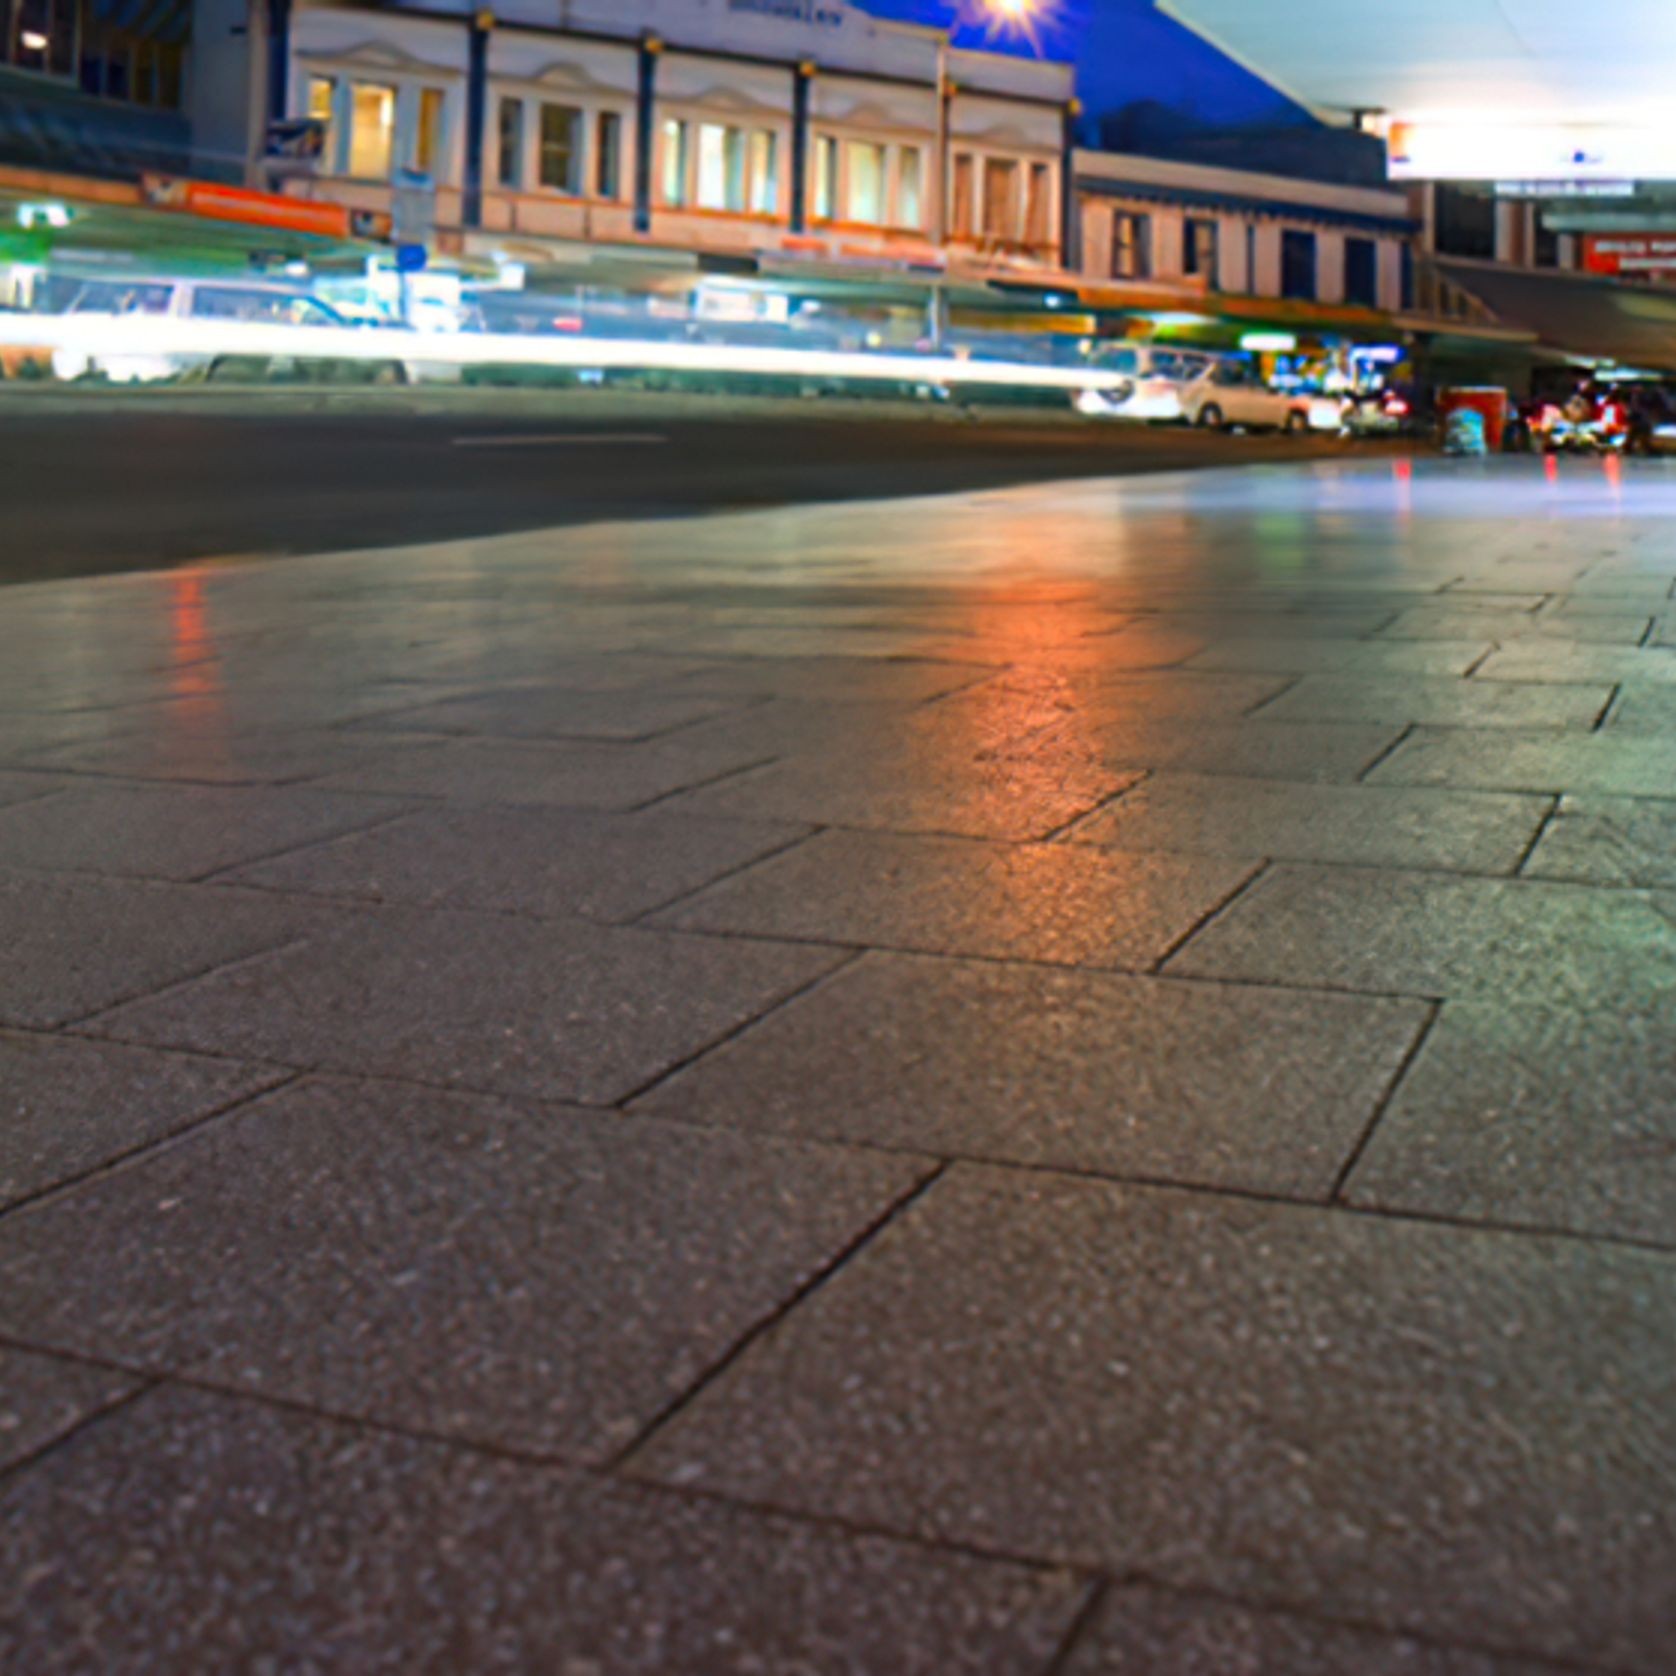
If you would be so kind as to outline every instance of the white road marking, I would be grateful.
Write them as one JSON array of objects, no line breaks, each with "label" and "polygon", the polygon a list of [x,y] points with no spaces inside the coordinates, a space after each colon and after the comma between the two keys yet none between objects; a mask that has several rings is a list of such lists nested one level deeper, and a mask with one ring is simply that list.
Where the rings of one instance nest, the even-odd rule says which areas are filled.
[{"label": "white road marking", "polygon": [[452,439],[455,447],[593,446],[612,445],[663,445],[669,440],[666,436],[648,433],[519,433],[458,436]]}]

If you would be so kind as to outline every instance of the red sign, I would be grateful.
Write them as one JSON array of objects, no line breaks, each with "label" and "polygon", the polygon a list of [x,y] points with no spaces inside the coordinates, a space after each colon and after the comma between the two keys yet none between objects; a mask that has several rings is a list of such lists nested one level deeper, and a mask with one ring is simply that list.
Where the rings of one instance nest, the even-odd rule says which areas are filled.
[{"label": "red sign", "polygon": [[1676,281],[1676,234],[1601,234],[1587,236],[1584,241],[1584,265],[1590,273],[1615,277]]},{"label": "red sign", "polygon": [[389,236],[389,215],[358,212],[330,202],[253,191],[194,180],[147,174],[142,177],[142,194],[152,207],[220,220],[339,239]]}]

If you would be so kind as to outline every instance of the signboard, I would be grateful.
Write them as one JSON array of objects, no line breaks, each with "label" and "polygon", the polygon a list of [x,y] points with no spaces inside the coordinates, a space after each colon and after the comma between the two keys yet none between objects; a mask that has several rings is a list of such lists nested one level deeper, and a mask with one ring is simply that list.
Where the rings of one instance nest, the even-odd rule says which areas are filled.
[{"label": "signboard", "polygon": [[1392,180],[1548,183],[1676,180],[1676,125],[1656,129],[1598,124],[1555,125],[1408,121],[1393,120],[1388,128],[1388,173]]},{"label": "signboard", "polygon": [[766,16],[789,22],[837,30],[844,26],[846,12],[825,0],[729,0],[729,12]]},{"label": "signboard", "polygon": [[1597,275],[1676,283],[1676,234],[1593,234],[1583,240],[1584,268]]},{"label": "signboard", "polygon": [[141,180],[142,196],[149,207],[213,219],[335,239],[389,237],[390,216],[378,212],[354,211],[333,203],[154,174],[144,174]]}]

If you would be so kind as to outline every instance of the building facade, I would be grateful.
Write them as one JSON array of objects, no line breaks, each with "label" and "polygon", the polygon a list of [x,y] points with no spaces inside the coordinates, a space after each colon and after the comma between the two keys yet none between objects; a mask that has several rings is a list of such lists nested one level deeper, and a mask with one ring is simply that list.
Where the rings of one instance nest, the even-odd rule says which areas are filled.
[{"label": "building facade", "polygon": [[[330,0],[274,0],[264,63],[250,77],[266,90],[267,116],[315,120],[324,138],[314,174],[287,187],[363,210],[392,210],[408,170],[433,183],[435,239],[442,250],[535,254],[556,242],[652,243],[715,252],[807,251],[881,258],[1060,265],[1063,256],[1070,67],[952,48],[941,33],[884,22],[841,0],[504,0],[492,13],[444,0],[377,6]],[[258,135],[222,132],[220,142],[256,145]]]},{"label": "building facade", "polygon": [[1087,279],[1174,289],[1187,298],[1253,298],[1396,315],[1414,306],[1416,226],[1404,191],[1337,185],[1219,167],[1081,150],[1075,155],[1076,235],[1073,266]]}]

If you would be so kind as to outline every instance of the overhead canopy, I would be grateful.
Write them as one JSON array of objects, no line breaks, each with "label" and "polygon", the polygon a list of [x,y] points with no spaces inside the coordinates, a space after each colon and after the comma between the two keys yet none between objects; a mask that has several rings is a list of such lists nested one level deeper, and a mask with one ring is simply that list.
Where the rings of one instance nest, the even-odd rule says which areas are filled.
[{"label": "overhead canopy", "polygon": [[1324,113],[1366,110],[1421,117],[1667,125],[1676,61],[1676,3],[1667,0],[1306,0],[1160,0],[1161,7],[1305,105]]},{"label": "overhead canopy", "polygon": [[1676,373],[1676,294],[1552,273],[1473,263],[1444,261],[1439,264],[1448,278],[1483,301],[1505,325],[1533,333],[1542,347],[1570,356],[1632,368]]}]

